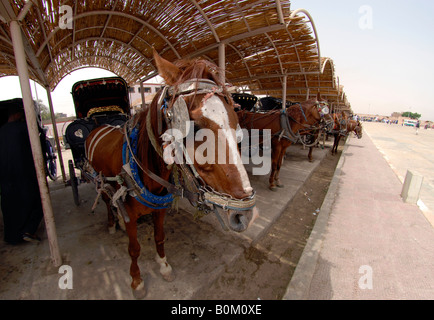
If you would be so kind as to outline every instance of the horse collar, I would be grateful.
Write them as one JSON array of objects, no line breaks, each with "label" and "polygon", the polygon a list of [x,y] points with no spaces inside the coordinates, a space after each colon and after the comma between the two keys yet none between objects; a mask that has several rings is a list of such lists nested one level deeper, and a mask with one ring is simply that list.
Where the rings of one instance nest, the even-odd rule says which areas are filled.
[{"label": "horse collar", "polygon": [[142,181],[139,173],[138,164],[135,160],[135,156],[137,155],[138,137],[139,130],[136,125],[136,127],[132,128],[130,135],[124,138],[130,140],[124,142],[122,152],[123,164],[129,167],[129,171],[128,169],[127,172],[132,177],[135,184],[138,188],[140,190],[140,194],[138,196],[136,193],[132,194],[138,202],[148,207],[155,209],[164,209],[170,207],[172,202],[174,198],[173,194],[170,193],[164,196],[160,196],[152,194],[149,190],[147,190]]}]

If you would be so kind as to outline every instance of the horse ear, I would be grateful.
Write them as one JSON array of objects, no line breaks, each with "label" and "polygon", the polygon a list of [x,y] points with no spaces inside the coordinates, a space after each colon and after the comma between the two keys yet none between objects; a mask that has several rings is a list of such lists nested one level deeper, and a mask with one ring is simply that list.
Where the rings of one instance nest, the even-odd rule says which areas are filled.
[{"label": "horse ear", "polygon": [[153,54],[159,74],[165,81],[167,85],[174,85],[179,78],[181,77],[182,73],[180,69],[177,66],[170,62],[160,56],[159,55],[155,49],[154,47],[153,49]]},{"label": "horse ear", "polygon": [[321,94],[318,90],[317,97],[317,101],[321,101],[322,100],[321,95]]}]

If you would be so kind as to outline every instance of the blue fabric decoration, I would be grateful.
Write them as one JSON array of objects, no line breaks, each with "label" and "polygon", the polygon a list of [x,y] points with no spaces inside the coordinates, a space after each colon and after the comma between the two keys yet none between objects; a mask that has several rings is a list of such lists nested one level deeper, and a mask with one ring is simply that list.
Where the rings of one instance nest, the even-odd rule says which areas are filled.
[{"label": "blue fabric decoration", "polygon": [[[149,203],[143,201],[139,197],[135,197],[136,200],[142,204],[150,208],[157,209],[165,209],[171,206],[171,204],[174,199],[173,195],[170,193],[164,196],[160,196],[152,194],[143,184],[139,175],[139,172],[137,164],[134,160],[128,147],[127,142],[124,142],[122,152],[123,164],[127,163],[126,162],[126,156],[128,152],[129,163],[133,177],[136,183],[139,187],[141,191],[140,196],[144,199],[149,202]],[[129,136],[131,148],[135,155],[137,155],[138,136],[139,128],[134,128],[131,133],[130,138]],[[152,205],[148,204],[151,203]]]}]

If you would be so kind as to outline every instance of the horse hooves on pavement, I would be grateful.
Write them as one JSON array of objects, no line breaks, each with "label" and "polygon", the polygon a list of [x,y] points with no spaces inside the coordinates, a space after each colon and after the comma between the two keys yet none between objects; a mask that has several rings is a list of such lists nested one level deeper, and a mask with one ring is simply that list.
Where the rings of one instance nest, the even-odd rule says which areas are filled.
[{"label": "horse hooves on pavement", "polygon": [[144,299],[146,296],[147,292],[143,280],[138,286],[136,289],[132,289],[133,293],[135,299],[140,300]]}]

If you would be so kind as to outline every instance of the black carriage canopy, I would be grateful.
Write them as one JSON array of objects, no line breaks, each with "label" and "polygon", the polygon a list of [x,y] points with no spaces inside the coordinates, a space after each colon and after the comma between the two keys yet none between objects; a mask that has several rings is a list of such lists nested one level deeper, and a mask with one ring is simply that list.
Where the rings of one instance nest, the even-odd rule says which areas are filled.
[{"label": "black carriage canopy", "polygon": [[77,119],[67,126],[64,138],[71,148],[75,165],[79,167],[84,164],[85,154],[84,143],[90,132],[99,126],[106,124],[114,126],[121,126],[126,122],[130,115],[130,108],[128,90],[128,86],[125,80],[119,77],[103,78],[79,81],[72,86],[72,93]]},{"label": "black carriage canopy", "polygon": [[128,90],[128,86],[125,80],[120,77],[111,77],[107,78],[103,78],[79,81],[72,86],[72,94],[77,118],[79,119],[91,117],[96,114],[100,114],[123,113],[129,115],[130,109]]},{"label": "black carriage canopy", "polygon": [[249,110],[253,109],[258,100],[258,98],[254,95],[249,94],[245,93],[232,93],[232,97],[235,103],[241,106],[241,109],[248,110]]}]

